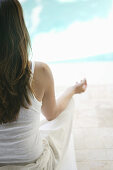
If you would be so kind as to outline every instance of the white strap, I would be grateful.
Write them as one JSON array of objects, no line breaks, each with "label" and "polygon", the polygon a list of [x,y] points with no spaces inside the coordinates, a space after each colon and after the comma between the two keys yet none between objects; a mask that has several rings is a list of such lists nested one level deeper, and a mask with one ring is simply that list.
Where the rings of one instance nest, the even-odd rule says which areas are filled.
[{"label": "white strap", "polygon": [[35,61],[31,61],[31,66],[32,74],[34,74],[35,65]]},{"label": "white strap", "polygon": [[35,61],[31,61],[31,70],[32,74],[30,80],[30,85],[31,85],[33,78],[34,71],[35,67]]}]

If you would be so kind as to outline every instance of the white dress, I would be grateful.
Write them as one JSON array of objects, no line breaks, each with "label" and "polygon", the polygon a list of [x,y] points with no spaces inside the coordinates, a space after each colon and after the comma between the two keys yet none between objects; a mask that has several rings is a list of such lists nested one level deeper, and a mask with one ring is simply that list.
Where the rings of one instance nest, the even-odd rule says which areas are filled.
[{"label": "white dress", "polygon": [[[73,115],[75,111],[74,101],[72,97],[66,109],[55,119],[51,121],[47,121],[46,119],[43,119],[38,126],[36,124],[36,123],[35,119],[39,119],[39,117],[34,118],[35,124],[30,127],[35,127],[35,129],[32,133],[37,133],[38,142],[33,145],[32,140],[34,140],[34,138],[33,137],[28,146],[30,146],[30,143],[32,143],[32,148],[35,154],[29,156],[29,159],[27,159],[25,157],[21,158],[24,160],[20,163],[16,162],[13,164],[9,163],[11,164],[4,165],[0,164],[0,170],[67,170],[62,168],[62,162],[66,163],[64,159],[67,152],[71,137],[72,133]],[[32,104],[31,110],[33,109],[36,111],[38,111],[38,115],[41,114],[41,108],[42,102],[40,102],[33,96],[32,98],[31,96]],[[77,170],[76,165],[75,157],[73,155],[72,160],[73,158],[72,165],[73,169],[68,168],[70,169],[68,170]],[[32,73],[34,73],[34,70],[35,62],[32,62]],[[36,158],[34,162],[33,160],[33,155],[35,159],[36,153],[37,155],[37,160]],[[38,128],[37,132],[36,131],[36,125],[38,127]],[[24,112],[24,107],[22,111]],[[27,162],[29,160],[29,164]],[[20,116],[22,113],[21,111]],[[39,122],[39,121],[40,120],[36,121]],[[11,124],[10,127],[11,129]],[[31,162],[30,160],[31,157]]]}]

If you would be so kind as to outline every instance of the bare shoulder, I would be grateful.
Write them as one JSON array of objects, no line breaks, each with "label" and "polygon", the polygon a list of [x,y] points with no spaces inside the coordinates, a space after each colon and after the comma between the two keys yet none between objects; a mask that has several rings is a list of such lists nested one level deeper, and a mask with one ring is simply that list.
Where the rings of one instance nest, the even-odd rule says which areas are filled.
[{"label": "bare shoulder", "polygon": [[44,95],[45,90],[49,85],[49,84],[51,77],[51,73],[52,75],[50,67],[45,63],[41,62],[37,62],[36,60],[35,64],[35,68],[33,77],[33,81],[32,85],[34,86],[32,86],[34,90],[36,98],[41,101]]},{"label": "bare shoulder", "polygon": [[[39,79],[44,80],[46,79],[47,81],[47,77],[50,76],[51,72],[51,69],[50,68],[46,63],[42,62],[35,62],[35,70],[34,74],[36,75],[33,75],[37,78],[41,78]],[[41,76],[38,76],[39,75]]]},{"label": "bare shoulder", "polygon": [[36,61],[35,64],[36,69],[37,69],[41,71],[46,71],[49,67],[46,63],[42,62],[40,62]]}]

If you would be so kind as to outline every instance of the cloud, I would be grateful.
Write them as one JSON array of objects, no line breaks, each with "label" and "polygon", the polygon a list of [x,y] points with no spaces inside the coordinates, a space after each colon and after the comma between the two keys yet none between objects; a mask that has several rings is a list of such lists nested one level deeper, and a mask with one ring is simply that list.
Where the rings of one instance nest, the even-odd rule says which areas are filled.
[{"label": "cloud", "polygon": [[[81,58],[89,56],[93,56],[106,53],[113,52],[113,13],[111,12],[108,18],[104,19],[98,18],[85,22],[75,22],[68,27],[68,28],[63,31],[58,32],[57,30],[52,30],[51,32],[38,34],[34,39],[33,42],[33,50],[35,58],[35,59],[47,61],[52,61],[69,59],[74,58]],[[37,56],[38,53],[38,58]]]},{"label": "cloud", "polygon": [[23,3],[27,1],[28,0],[19,0],[20,3]]},{"label": "cloud", "polygon": [[31,19],[32,23],[31,32],[32,34],[33,30],[34,32],[40,22],[40,14],[42,10],[42,6],[37,6],[39,7],[35,7],[32,11]]}]

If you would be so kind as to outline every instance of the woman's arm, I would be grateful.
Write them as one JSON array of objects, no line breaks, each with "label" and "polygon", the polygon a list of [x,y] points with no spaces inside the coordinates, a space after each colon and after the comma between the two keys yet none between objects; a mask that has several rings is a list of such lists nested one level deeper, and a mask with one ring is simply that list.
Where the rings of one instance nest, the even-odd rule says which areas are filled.
[{"label": "woman's arm", "polygon": [[67,106],[70,100],[74,94],[80,93],[85,91],[86,90],[87,84],[86,80],[81,81],[80,83],[76,83],[75,85],[70,87],[63,92],[61,96],[60,96],[57,100],[55,96],[54,81],[53,76],[51,70],[47,64],[44,63],[42,64],[41,79],[43,89],[42,106],[42,112],[46,118],[46,119],[50,121],[51,120],[55,119]]},{"label": "woman's arm", "polygon": [[73,95],[80,93],[85,92],[85,91],[87,87],[87,83],[85,79],[82,81],[80,82],[82,83],[76,83],[75,85],[68,88],[67,88],[57,100],[57,108],[56,117],[66,108],[69,102]]}]

